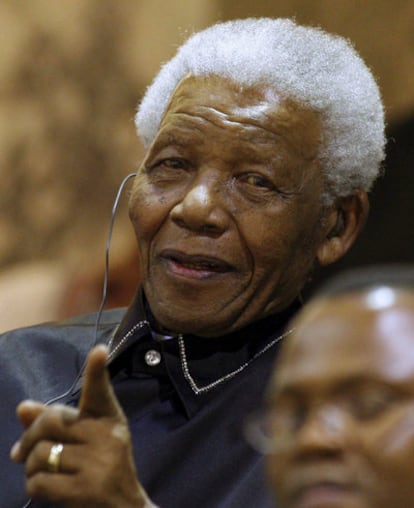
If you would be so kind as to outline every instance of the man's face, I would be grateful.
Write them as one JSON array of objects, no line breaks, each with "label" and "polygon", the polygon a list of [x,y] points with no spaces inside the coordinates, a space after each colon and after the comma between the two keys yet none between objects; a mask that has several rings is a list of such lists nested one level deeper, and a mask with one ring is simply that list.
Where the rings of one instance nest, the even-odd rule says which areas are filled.
[{"label": "man's face", "polygon": [[269,410],[268,429],[272,437],[272,452],[268,458],[268,470],[269,478],[283,508],[398,508],[414,506],[414,295],[385,289],[363,294],[353,294],[311,304],[304,316],[299,319],[297,329],[290,337],[280,363],[269,386]]},{"label": "man's face", "polygon": [[138,240],[144,291],[155,317],[162,326],[172,331],[186,332],[207,336],[219,336],[286,307],[297,295],[312,265],[320,238],[322,175],[316,158],[320,135],[319,119],[316,114],[281,98],[268,87],[239,90],[237,86],[218,77],[198,78],[189,76],[179,84],[166,111],[158,133],[141,166],[135,181],[130,203],[130,215]]}]

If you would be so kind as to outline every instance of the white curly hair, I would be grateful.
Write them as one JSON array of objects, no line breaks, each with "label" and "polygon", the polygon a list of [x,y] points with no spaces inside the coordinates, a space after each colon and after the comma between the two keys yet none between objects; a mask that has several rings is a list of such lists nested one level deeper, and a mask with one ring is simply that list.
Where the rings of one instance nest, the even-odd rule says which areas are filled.
[{"label": "white curly hair", "polygon": [[193,35],[179,48],[175,56],[163,66],[151,85],[147,89],[136,114],[135,121],[138,133],[145,146],[149,146],[155,137],[167,105],[179,81],[188,74],[195,76],[215,75],[224,77],[244,86],[267,84],[285,97],[294,100],[304,106],[319,112],[322,124],[322,138],[319,153],[319,157],[325,177],[325,202],[329,205],[336,197],[349,195],[354,189],[369,190],[379,173],[384,156],[385,140],[384,112],[379,89],[371,72],[348,40],[328,33],[318,28],[299,25],[290,19],[248,18],[219,23]]}]

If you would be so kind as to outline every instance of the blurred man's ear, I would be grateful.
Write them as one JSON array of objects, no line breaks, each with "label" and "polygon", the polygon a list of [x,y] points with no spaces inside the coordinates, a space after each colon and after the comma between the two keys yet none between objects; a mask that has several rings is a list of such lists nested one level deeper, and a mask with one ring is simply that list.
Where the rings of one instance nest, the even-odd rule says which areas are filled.
[{"label": "blurred man's ear", "polygon": [[338,199],[327,212],[324,225],[325,231],[325,237],[318,248],[316,258],[320,265],[323,266],[330,264],[340,259],[350,248],[362,230],[366,222],[369,211],[369,203],[367,193],[362,190],[355,190],[351,195]]}]

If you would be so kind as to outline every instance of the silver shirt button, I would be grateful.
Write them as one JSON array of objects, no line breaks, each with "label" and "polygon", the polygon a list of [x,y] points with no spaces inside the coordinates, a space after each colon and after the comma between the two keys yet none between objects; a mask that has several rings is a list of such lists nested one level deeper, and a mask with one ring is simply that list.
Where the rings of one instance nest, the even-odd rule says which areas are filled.
[{"label": "silver shirt button", "polygon": [[145,361],[148,366],[154,366],[158,365],[161,361],[161,353],[156,350],[148,350],[145,355]]}]

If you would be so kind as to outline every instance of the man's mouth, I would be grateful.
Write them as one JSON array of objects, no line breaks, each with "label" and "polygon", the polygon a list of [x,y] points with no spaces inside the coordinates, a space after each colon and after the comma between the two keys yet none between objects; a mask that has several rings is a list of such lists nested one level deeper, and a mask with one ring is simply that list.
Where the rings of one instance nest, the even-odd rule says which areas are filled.
[{"label": "man's mouth", "polygon": [[162,259],[166,260],[171,271],[175,274],[188,277],[203,278],[216,274],[222,274],[234,271],[234,267],[223,260],[212,256],[196,255],[191,255],[180,252],[170,250],[168,251],[163,251],[161,255]]},{"label": "man's mouth", "polygon": [[345,497],[356,495],[356,490],[354,486],[328,481],[320,481],[303,487],[296,491],[293,497],[293,506],[303,508],[320,508],[341,506]]}]

